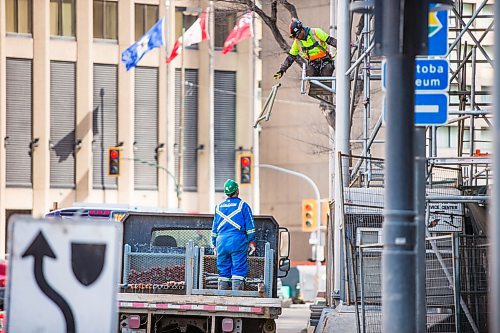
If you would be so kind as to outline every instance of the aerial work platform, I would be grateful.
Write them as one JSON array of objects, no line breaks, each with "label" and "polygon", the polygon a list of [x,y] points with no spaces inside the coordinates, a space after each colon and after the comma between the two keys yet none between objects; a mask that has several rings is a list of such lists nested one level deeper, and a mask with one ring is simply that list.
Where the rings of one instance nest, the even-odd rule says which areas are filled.
[{"label": "aerial work platform", "polygon": [[336,78],[335,76],[327,77],[310,77],[306,76],[306,66],[307,65],[303,64],[302,71],[301,90],[301,94],[306,94],[309,96],[327,104],[332,107],[334,106],[333,99],[333,95],[336,91],[335,86]]}]

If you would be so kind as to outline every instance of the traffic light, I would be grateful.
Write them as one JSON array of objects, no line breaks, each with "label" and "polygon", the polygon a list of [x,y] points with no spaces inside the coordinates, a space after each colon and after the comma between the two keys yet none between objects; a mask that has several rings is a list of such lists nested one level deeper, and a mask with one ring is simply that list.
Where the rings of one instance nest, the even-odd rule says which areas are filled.
[{"label": "traffic light", "polygon": [[253,180],[253,154],[240,154],[239,157],[240,180],[240,184],[252,184]]},{"label": "traffic light", "polygon": [[108,176],[118,176],[120,175],[121,153],[121,148],[117,147],[112,147],[108,148]]},{"label": "traffic light", "polygon": [[312,232],[316,231],[317,225],[317,204],[316,200],[310,199],[304,199],[302,202],[302,230],[305,232]]}]

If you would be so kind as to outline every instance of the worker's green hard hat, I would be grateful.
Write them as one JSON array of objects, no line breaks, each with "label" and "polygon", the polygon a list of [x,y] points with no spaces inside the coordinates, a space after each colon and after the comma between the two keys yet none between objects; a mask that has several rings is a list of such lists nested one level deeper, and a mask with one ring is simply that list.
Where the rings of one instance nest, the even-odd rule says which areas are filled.
[{"label": "worker's green hard hat", "polygon": [[226,195],[230,195],[234,193],[238,190],[238,185],[234,180],[230,179],[229,179],[225,182],[224,187],[224,191]]}]

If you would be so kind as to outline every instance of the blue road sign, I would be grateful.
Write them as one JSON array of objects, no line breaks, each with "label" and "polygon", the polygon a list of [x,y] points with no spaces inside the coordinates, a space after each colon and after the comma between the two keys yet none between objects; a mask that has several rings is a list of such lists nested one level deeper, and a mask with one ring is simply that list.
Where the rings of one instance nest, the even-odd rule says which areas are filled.
[{"label": "blue road sign", "polygon": [[448,94],[445,92],[435,92],[427,94],[415,94],[415,125],[422,125],[426,126],[433,125],[442,125],[447,123],[448,117]]},{"label": "blue road sign", "polygon": [[[448,94],[445,92],[435,92],[431,93],[419,93],[415,94],[415,126],[422,126],[443,125],[447,123],[448,117]],[[383,123],[386,124],[386,117],[387,109],[386,96],[383,97]]]},{"label": "blue road sign", "polygon": [[428,42],[428,51],[426,55],[431,56],[445,56],[448,51],[448,10],[442,10],[438,11],[429,11],[429,22],[428,29],[429,27]]},{"label": "blue road sign", "polygon": [[[449,69],[449,62],[445,59],[416,59],[415,70],[415,91],[424,91],[447,90],[449,86],[449,81],[448,77]],[[384,60],[382,67],[382,84],[384,91],[386,88],[386,63]]]}]

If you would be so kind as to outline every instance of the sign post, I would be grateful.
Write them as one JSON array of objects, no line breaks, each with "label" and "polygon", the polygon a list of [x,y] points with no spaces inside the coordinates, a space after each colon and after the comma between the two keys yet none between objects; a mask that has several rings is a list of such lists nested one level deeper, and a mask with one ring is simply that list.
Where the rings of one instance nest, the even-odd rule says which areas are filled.
[{"label": "sign post", "polygon": [[7,332],[112,332],[117,331],[118,318],[117,297],[121,259],[121,248],[122,226],[119,222],[101,222],[54,220],[36,220],[24,217],[17,217],[9,224],[9,263],[7,291]]}]

